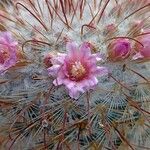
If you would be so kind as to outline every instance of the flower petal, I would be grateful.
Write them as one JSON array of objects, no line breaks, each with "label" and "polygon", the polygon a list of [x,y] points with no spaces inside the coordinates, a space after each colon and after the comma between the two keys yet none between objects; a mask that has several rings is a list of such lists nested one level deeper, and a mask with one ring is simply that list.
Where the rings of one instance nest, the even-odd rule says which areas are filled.
[{"label": "flower petal", "polygon": [[74,88],[76,83],[73,81],[68,80],[70,79],[65,79],[63,82],[65,86],[66,84],[66,87],[70,90]]},{"label": "flower petal", "polygon": [[78,83],[74,81],[71,81],[67,79],[66,78],[63,82],[66,86],[69,91],[69,96],[76,99],[78,98],[80,93],[84,93],[85,91],[83,88],[83,84],[79,83],[81,82]]},{"label": "flower petal", "polygon": [[49,75],[50,75],[54,76],[57,75],[59,68],[60,70],[60,65],[53,65],[53,66],[48,68],[47,70]]},{"label": "flower petal", "polygon": [[145,57],[146,58],[150,58],[150,47],[146,47],[148,48],[144,48],[141,52],[141,55]]},{"label": "flower petal", "polygon": [[107,75],[108,73],[108,69],[105,67],[100,67],[98,65],[94,73],[95,74],[96,74],[100,76]]},{"label": "flower petal", "polygon": [[98,84],[98,79],[97,78],[93,76],[93,77],[89,79],[89,81],[90,87],[92,87]]},{"label": "flower petal", "polygon": [[76,57],[78,53],[77,43],[73,42],[69,42],[66,44],[66,48],[68,52],[68,56],[69,58],[72,57]]},{"label": "flower petal", "polygon": [[[18,43],[15,41],[14,40],[10,32],[1,32],[0,35],[0,49],[1,53],[0,51],[1,65],[0,72],[4,72],[5,70],[5,73],[7,69],[15,65],[17,61],[17,57],[16,46]],[[6,53],[6,57],[2,57],[5,55],[2,53]]]},{"label": "flower petal", "polygon": [[144,57],[140,52],[136,54],[132,57],[132,60],[136,60],[141,58],[145,58]]},{"label": "flower petal", "polygon": [[95,57],[97,61],[103,61],[103,55],[99,53],[95,53],[97,54],[93,54],[91,55]]},{"label": "flower petal", "polygon": [[63,64],[66,56],[66,54],[58,53],[57,54],[56,58],[54,55],[51,60],[53,65],[58,64],[59,65]]},{"label": "flower petal", "polygon": [[64,84],[63,83],[63,78],[57,77],[53,82],[53,84],[56,86]]},{"label": "flower petal", "polygon": [[17,62],[17,59],[16,54],[14,54],[10,56],[10,58],[5,61],[4,66],[6,69],[7,69],[12,66]]},{"label": "flower petal", "polygon": [[8,46],[13,46],[13,47],[17,45],[18,43],[19,42],[15,41],[14,40],[11,33],[9,32],[2,32],[0,35],[0,43]]},{"label": "flower petal", "polygon": [[80,47],[79,49],[80,51],[80,57],[82,58],[87,57],[91,55],[91,51],[89,46],[88,43],[84,42]]},{"label": "flower petal", "polygon": [[79,90],[78,92],[77,88],[73,88],[72,90],[69,90],[69,96],[72,98],[77,99],[79,96]]}]

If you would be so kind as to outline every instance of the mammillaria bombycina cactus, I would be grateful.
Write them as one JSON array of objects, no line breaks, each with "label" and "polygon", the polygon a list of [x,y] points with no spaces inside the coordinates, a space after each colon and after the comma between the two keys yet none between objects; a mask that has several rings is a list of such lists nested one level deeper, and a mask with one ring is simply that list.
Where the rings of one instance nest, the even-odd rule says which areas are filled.
[{"label": "mammillaria bombycina cactus", "polygon": [[0,149],[17,150],[49,150],[72,150],[76,149],[103,150],[146,150],[150,148],[150,107],[149,103],[150,95],[150,34],[150,0],[31,0],[8,0],[0,2]]}]

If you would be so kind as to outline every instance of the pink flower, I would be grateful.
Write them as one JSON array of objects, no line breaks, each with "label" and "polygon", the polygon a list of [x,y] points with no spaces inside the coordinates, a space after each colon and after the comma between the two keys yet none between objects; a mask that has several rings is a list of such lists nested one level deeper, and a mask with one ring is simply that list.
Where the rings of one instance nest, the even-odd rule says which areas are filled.
[{"label": "pink flower", "polygon": [[150,34],[146,34],[144,35],[137,40],[142,44],[144,45],[142,46],[138,44],[139,45],[135,45],[137,52],[133,57],[133,60],[142,59],[147,58],[145,59],[149,59],[150,57]]},{"label": "pink flower", "polygon": [[124,39],[118,38],[120,39],[117,39],[111,42],[108,47],[108,54],[110,59],[114,61],[122,60],[128,57],[131,51],[131,45],[129,40],[128,39]]},{"label": "pink flower", "polygon": [[0,74],[4,74],[8,68],[9,68],[16,64],[17,58],[17,56],[16,47],[18,43],[15,41],[14,40],[10,32],[1,32],[0,35]]},{"label": "pink flower", "polygon": [[99,54],[91,54],[91,51],[89,46],[88,43],[84,43],[78,48],[76,43],[74,42],[68,42],[66,46],[67,52],[67,54],[60,54],[59,52],[58,56],[53,58],[52,63],[53,61],[53,66],[49,68],[48,69],[49,74],[57,78],[53,81],[53,82],[55,86],[61,85],[65,85],[69,92],[70,97],[77,99],[78,98],[80,93],[83,93],[89,90],[94,88],[97,84],[98,83],[98,79],[96,78],[99,74],[101,76],[107,74],[107,70],[105,67],[101,67],[97,66],[97,61],[100,60],[101,60],[101,58]]}]

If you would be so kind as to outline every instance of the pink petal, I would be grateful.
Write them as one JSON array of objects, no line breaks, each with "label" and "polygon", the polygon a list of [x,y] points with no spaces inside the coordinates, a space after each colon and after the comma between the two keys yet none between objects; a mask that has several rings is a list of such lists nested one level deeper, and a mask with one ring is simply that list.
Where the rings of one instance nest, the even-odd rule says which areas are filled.
[{"label": "pink petal", "polygon": [[[142,54],[145,58],[149,58],[150,56],[150,47],[149,45],[149,47],[145,48],[141,51],[141,56]],[[149,44],[150,45],[150,42]]]},{"label": "pink petal", "polygon": [[94,87],[98,82],[97,78],[95,76],[91,76],[86,79],[80,82],[80,85],[84,91],[86,90],[93,89],[93,85]]},{"label": "pink petal", "polygon": [[71,89],[73,90],[69,90],[69,96],[72,98],[77,99],[79,96],[79,91],[75,88]]},{"label": "pink petal", "polygon": [[142,58],[144,58],[143,54],[142,56],[140,52],[136,54],[132,57],[132,60],[136,60]]},{"label": "pink petal", "polygon": [[18,44],[19,43],[15,41],[11,43],[11,46],[17,46]]},{"label": "pink petal", "polygon": [[[0,35],[0,51],[7,51],[8,55],[9,54],[8,58],[3,59],[3,63],[1,65],[0,72],[4,72],[5,71],[9,68],[15,65],[17,61],[16,46],[19,43],[15,41],[14,40],[10,32],[1,32]],[[1,56],[1,60],[3,57],[4,56]],[[2,52],[0,55],[3,55]]]},{"label": "pink petal", "polygon": [[81,84],[78,84],[73,87],[74,88],[69,89],[69,96],[75,99],[77,99],[78,98],[80,93],[84,93],[85,91],[82,86],[79,85]]},{"label": "pink petal", "polygon": [[138,45],[136,45],[136,49],[137,49],[139,53],[137,53],[134,57],[133,55],[133,60],[143,58],[150,58],[150,35],[148,34],[146,35],[142,35],[144,36],[139,37],[138,41],[142,43],[143,45],[143,47],[142,47]]},{"label": "pink petal", "polygon": [[91,87],[92,87],[98,84],[98,79],[97,78],[93,76],[94,77],[90,78],[88,82],[89,82],[90,86]]},{"label": "pink petal", "polygon": [[70,90],[74,88],[76,83],[73,81],[68,80],[70,79],[65,79],[63,82],[66,87]]},{"label": "pink petal", "polygon": [[69,91],[69,96],[76,99],[78,98],[80,93],[84,93],[85,92],[83,88],[83,85],[74,81],[70,81],[69,79],[65,79],[63,82],[63,83],[67,88]]},{"label": "pink petal", "polygon": [[66,48],[68,52],[68,57],[77,57],[78,52],[78,48],[76,43],[74,42],[69,42],[66,44]]},{"label": "pink petal", "polygon": [[103,60],[102,56],[103,57],[100,53],[95,53],[97,54],[93,54],[91,55],[95,57],[97,61],[102,61]]},{"label": "pink petal", "polygon": [[53,65],[53,66],[47,69],[49,75],[56,76],[57,75],[59,68],[60,70],[60,65]]},{"label": "pink petal", "polygon": [[98,65],[94,73],[95,74],[96,74],[100,76],[107,75],[108,73],[108,69],[105,67],[100,67]]},{"label": "pink petal", "polygon": [[15,41],[14,40],[11,33],[9,32],[2,32],[0,35],[0,43],[8,46],[13,46],[13,47],[17,45],[18,43],[19,42]]},{"label": "pink petal", "polygon": [[80,51],[80,57],[82,58],[83,57],[87,57],[91,55],[91,51],[88,43],[84,42],[80,47],[79,49]]},{"label": "pink petal", "polygon": [[10,56],[6,61],[5,59],[4,67],[7,69],[12,66],[16,64],[17,60],[16,54],[14,52],[14,54]]},{"label": "pink petal", "polygon": [[65,79],[63,82],[69,90],[75,89],[81,92],[84,92],[83,87],[83,85],[79,83],[74,81],[70,81],[69,79]]},{"label": "pink petal", "polygon": [[79,84],[79,85],[83,90],[84,91],[89,90],[90,84],[89,80],[87,79],[82,80]]},{"label": "pink petal", "polygon": [[63,64],[66,56],[66,54],[58,53],[56,57],[55,56],[53,57],[52,58],[51,62],[52,60],[52,64],[55,64],[53,65],[58,64],[60,65]]},{"label": "pink petal", "polygon": [[87,57],[87,59],[91,61],[92,60],[96,62],[97,61],[96,57],[97,59],[97,55],[95,54],[93,54]]},{"label": "pink petal", "polygon": [[57,77],[53,82],[53,84],[56,86],[64,84],[63,83],[63,78]]}]

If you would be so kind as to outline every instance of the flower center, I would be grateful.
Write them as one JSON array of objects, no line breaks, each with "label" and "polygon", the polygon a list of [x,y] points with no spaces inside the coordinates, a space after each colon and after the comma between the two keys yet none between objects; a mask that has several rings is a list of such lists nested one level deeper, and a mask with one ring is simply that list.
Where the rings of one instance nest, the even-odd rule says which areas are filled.
[{"label": "flower center", "polygon": [[84,66],[82,65],[80,61],[76,61],[72,66],[71,68],[71,72],[70,72],[72,77],[75,79],[79,80],[81,78],[86,74],[86,70]]}]

